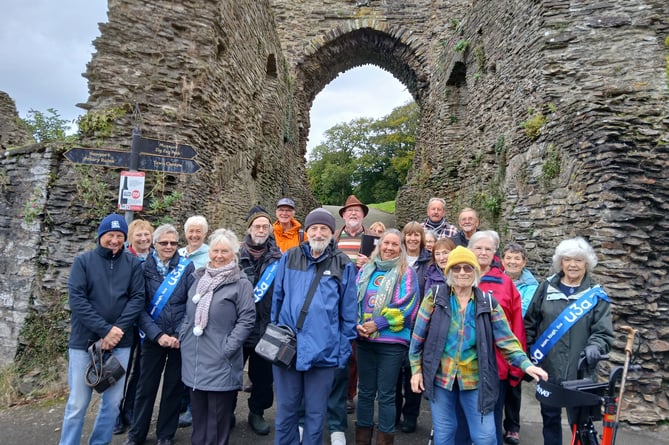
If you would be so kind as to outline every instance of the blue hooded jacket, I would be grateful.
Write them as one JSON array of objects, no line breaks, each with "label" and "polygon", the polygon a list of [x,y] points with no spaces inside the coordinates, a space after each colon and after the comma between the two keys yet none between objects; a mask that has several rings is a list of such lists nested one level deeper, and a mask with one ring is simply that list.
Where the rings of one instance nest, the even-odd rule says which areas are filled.
[{"label": "blue hooded jacket", "polygon": [[[287,251],[281,258],[275,279],[272,304],[271,321],[291,327],[297,334],[297,355],[295,367],[299,371],[306,371],[314,367],[344,367],[352,352],[351,343],[357,336],[356,326],[357,318],[356,268],[349,258],[331,242],[324,252],[317,258],[312,257],[309,243],[305,242]],[[302,329],[298,331],[296,326],[301,309],[315,275],[316,264],[325,261],[331,262],[320,279]]]}]

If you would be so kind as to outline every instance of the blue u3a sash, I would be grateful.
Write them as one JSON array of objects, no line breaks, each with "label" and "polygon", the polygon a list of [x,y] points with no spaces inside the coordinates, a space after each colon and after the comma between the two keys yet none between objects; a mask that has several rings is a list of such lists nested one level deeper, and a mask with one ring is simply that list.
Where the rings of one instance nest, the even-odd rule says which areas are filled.
[{"label": "blue u3a sash", "polygon": [[257,303],[262,300],[269,288],[273,283],[277,271],[278,265],[278,261],[275,261],[266,268],[260,279],[257,283],[254,289],[254,302]]},{"label": "blue u3a sash", "polygon": [[610,301],[608,296],[600,286],[594,286],[586,292],[576,301],[568,305],[551,324],[540,336],[530,349],[530,359],[534,365],[539,365],[548,353],[555,345],[558,341],[574,324],[595,307],[599,299]]},{"label": "blue u3a sash", "polygon": [[191,262],[191,260],[182,256],[177,265],[165,278],[153,296],[148,312],[154,321],[157,320],[165,306],[169,300],[184,272],[187,267]]}]

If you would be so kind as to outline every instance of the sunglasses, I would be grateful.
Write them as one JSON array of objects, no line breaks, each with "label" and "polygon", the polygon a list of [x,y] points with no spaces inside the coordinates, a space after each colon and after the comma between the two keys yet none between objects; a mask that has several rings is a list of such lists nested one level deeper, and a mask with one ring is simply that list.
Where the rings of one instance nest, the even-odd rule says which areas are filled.
[{"label": "sunglasses", "polygon": [[169,245],[170,246],[177,246],[179,242],[175,241],[158,241],[157,244],[164,247]]},{"label": "sunglasses", "polygon": [[467,264],[459,264],[461,265],[456,265],[451,268],[451,270],[455,273],[459,273],[464,271],[466,273],[471,273],[475,270],[474,269],[471,265]]}]

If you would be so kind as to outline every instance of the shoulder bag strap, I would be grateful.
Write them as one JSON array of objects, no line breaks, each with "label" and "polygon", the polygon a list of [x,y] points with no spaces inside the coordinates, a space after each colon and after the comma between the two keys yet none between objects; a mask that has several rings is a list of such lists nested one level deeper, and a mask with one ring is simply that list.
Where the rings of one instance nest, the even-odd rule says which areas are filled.
[{"label": "shoulder bag strap", "polygon": [[311,303],[313,299],[316,289],[324,272],[325,269],[329,267],[332,261],[331,255],[329,258],[321,262],[316,264],[316,269],[315,276],[312,282],[306,298],[301,310],[296,326],[297,330],[301,330],[302,328]]}]

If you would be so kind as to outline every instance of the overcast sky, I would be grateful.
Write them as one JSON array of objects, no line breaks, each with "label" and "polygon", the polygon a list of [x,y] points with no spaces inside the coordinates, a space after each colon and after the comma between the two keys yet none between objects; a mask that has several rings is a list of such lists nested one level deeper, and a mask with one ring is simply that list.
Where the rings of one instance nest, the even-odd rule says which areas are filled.
[{"label": "overcast sky", "polygon": [[[45,112],[50,108],[56,109],[62,119],[73,121],[84,112],[75,104],[85,102],[88,97],[87,81],[82,77],[94,49],[91,42],[100,34],[98,23],[107,21],[107,2],[102,0],[2,0],[0,18],[0,90],[9,94],[15,102],[20,116],[25,118],[30,109]],[[347,122],[359,117],[380,118],[390,113],[392,109],[412,100],[411,96],[403,85],[389,73],[373,66],[364,66],[341,74],[316,96],[311,112],[311,126],[308,149],[321,143],[323,132],[338,123]]]}]

